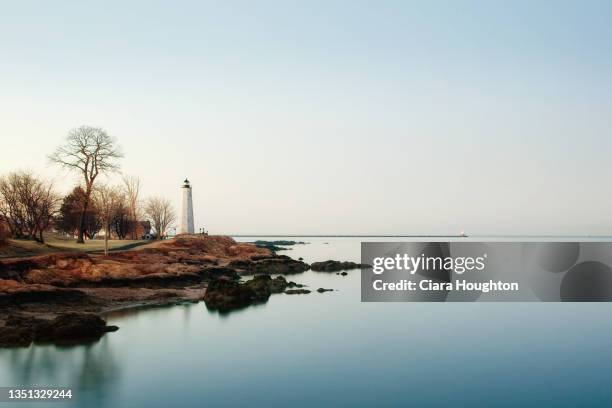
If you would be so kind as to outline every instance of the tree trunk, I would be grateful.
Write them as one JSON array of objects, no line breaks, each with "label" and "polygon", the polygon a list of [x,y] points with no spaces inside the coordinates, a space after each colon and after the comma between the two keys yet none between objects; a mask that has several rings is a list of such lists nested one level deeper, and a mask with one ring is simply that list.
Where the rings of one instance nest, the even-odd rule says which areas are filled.
[{"label": "tree trunk", "polygon": [[84,234],[86,229],[85,220],[85,216],[88,209],[91,192],[91,188],[87,187],[85,196],[83,206],[81,213],[79,227],[78,237],[76,243],[84,243]]},{"label": "tree trunk", "polygon": [[136,239],[137,225],[136,214],[132,207],[131,215],[132,221],[130,227],[131,225],[131,239],[134,240]]},{"label": "tree trunk", "polygon": [[110,227],[108,223],[107,224],[105,234],[105,255],[108,255],[108,240],[110,232]]}]

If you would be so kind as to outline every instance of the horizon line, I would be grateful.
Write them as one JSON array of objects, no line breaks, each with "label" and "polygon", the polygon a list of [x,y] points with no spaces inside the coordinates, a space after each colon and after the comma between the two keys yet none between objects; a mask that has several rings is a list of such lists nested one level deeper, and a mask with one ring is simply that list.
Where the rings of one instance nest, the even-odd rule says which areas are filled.
[{"label": "horizon line", "polygon": [[222,235],[234,237],[395,237],[416,238],[423,237],[427,238],[431,237],[452,238],[465,238],[488,237],[506,237],[510,238],[515,237],[536,238],[540,237],[545,238],[587,238],[612,237],[612,234],[498,234],[475,234],[471,235],[449,234],[247,234],[241,233],[239,234],[211,234],[214,235]]}]

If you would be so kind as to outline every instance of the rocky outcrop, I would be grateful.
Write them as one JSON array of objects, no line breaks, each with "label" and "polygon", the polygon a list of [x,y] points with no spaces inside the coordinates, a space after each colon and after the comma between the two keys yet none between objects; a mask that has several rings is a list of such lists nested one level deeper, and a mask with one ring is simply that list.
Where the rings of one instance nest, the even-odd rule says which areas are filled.
[{"label": "rocky outcrop", "polygon": [[26,258],[0,259],[0,279],[9,279],[29,284],[45,284],[62,287],[107,286],[135,286],[142,285],[146,287],[173,284],[181,285],[198,283],[229,271],[223,268],[232,261],[237,260],[249,263],[272,256],[270,251],[249,244],[237,243],[229,237],[201,236],[181,236],[175,239],[156,242],[130,251],[114,252],[106,256],[75,252],[65,253],[56,253]]},{"label": "rocky outcrop", "polygon": [[85,293],[76,289],[59,288],[51,285],[37,284],[30,285],[11,280],[0,280],[0,308],[7,309],[12,307],[21,308],[25,305],[30,304],[42,304],[54,307],[61,306],[72,306],[77,305],[82,306],[93,305],[95,302]]},{"label": "rocky outcrop", "polygon": [[318,288],[317,291],[318,293],[322,293],[330,291],[333,291],[333,289]]},{"label": "rocky outcrop", "polygon": [[301,241],[287,240],[275,240],[271,241],[261,240],[257,240],[252,243],[256,245],[256,246],[263,245],[280,245],[285,246],[302,245],[307,243]]},{"label": "rocky outcrop", "polygon": [[[280,275],[303,272],[311,268],[308,264],[283,256],[277,256],[266,249],[245,243],[237,243],[230,237],[197,235],[182,235],[174,239],[155,242],[131,250],[114,252],[108,255],[74,252],[54,253],[25,258],[0,258],[0,345],[28,345],[33,341],[68,342],[95,339],[107,331],[97,314],[110,310],[136,306],[161,305],[204,300],[209,308],[222,311],[227,311],[266,301],[274,293],[282,293],[288,289],[301,289],[303,285],[288,281],[282,276],[271,279],[271,273]],[[257,275],[245,283],[239,282],[240,275]],[[18,316],[28,316],[18,322]],[[92,315],[81,316],[84,312]]]},{"label": "rocky outcrop", "polygon": [[231,261],[228,265],[229,268],[236,269],[238,273],[242,275],[273,274],[293,274],[305,272],[311,267],[303,261],[295,260],[287,256],[270,256],[256,259],[242,260],[237,260]]},{"label": "rocky outcrop", "polygon": [[311,270],[319,272],[334,272],[348,270],[366,268],[370,267],[369,265],[361,264],[353,262],[347,261],[342,262],[333,260],[326,260],[328,261],[318,262],[312,263],[310,266]]},{"label": "rocky outcrop", "polygon": [[285,291],[285,294],[291,295],[300,294],[307,294],[311,293],[311,291],[306,289],[290,289]]},{"label": "rocky outcrop", "polygon": [[50,320],[34,318],[30,316],[12,315],[6,319],[4,327],[0,327],[0,347],[27,347],[33,342],[64,344],[82,343],[97,340],[105,333],[118,330],[117,326],[108,326],[104,320],[96,314],[88,313],[65,313]]},{"label": "rocky outcrop", "polygon": [[258,301],[263,301],[268,299],[259,297],[257,293],[236,281],[223,279],[219,279],[209,283],[208,287],[203,300],[204,300],[208,309],[214,310],[218,310],[222,312],[245,307],[250,305]]},{"label": "rocky outcrop", "polygon": [[268,275],[257,275],[254,278],[243,283],[234,280],[224,279],[218,279],[210,282],[203,299],[208,309],[225,312],[246,307],[253,304],[266,302],[273,293],[281,293],[288,287],[294,287],[303,286],[292,282],[287,282],[283,276],[279,276],[273,279]]},{"label": "rocky outcrop", "polygon": [[261,240],[257,240],[251,243],[260,248],[265,248],[270,250],[274,252],[285,250],[289,250],[288,246],[291,246],[301,244],[305,244],[305,242],[289,240],[277,240],[271,241]]}]

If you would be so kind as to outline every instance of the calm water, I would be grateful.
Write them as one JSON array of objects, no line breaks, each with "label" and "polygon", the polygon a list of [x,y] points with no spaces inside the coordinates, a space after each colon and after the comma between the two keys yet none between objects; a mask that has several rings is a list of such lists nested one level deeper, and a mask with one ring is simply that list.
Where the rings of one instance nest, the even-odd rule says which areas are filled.
[{"label": "calm water", "polygon": [[[598,405],[611,406],[612,347],[612,304],[497,303],[437,304],[388,303],[360,303],[359,271],[352,271],[345,277],[323,273],[308,272],[289,277],[314,289],[324,286],[338,291],[297,296],[273,295],[268,303],[223,316],[207,311],[204,303],[110,314],[107,320],[121,328],[92,345],[72,347],[38,346],[22,349],[0,350],[0,386],[72,386],[79,396],[75,406],[104,407],[231,406],[239,405],[286,406],[352,405],[481,406],[553,405],[558,406]],[[331,259],[359,261],[360,238],[297,238],[311,243],[284,253],[296,258],[302,256],[308,262]]]}]

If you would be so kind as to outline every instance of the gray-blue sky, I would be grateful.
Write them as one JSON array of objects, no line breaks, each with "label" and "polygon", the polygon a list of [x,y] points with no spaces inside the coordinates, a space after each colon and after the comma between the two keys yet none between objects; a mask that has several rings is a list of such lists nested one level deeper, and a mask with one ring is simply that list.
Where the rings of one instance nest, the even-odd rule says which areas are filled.
[{"label": "gray-blue sky", "polygon": [[522,233],[533,234],[612,233],[612,197],[609,189],[612,106],[612,2],[505,2],[311,1],[119,2],[20,2],[3,3],[0,21],[0,134],[2,138],[1,174],[14,169],[30,169],[54,178],[64,190],[75,181],[47,164],[45,158],[72,127],[84,124],[104,127],[119,140],[125,153],[124,172],[142,176],[145,195],[158,194],[171,198],[178,207],[180,181],[187,175],[193,182],[196,224],[217,233],[455,233],[464,227],[468,233]]}]

